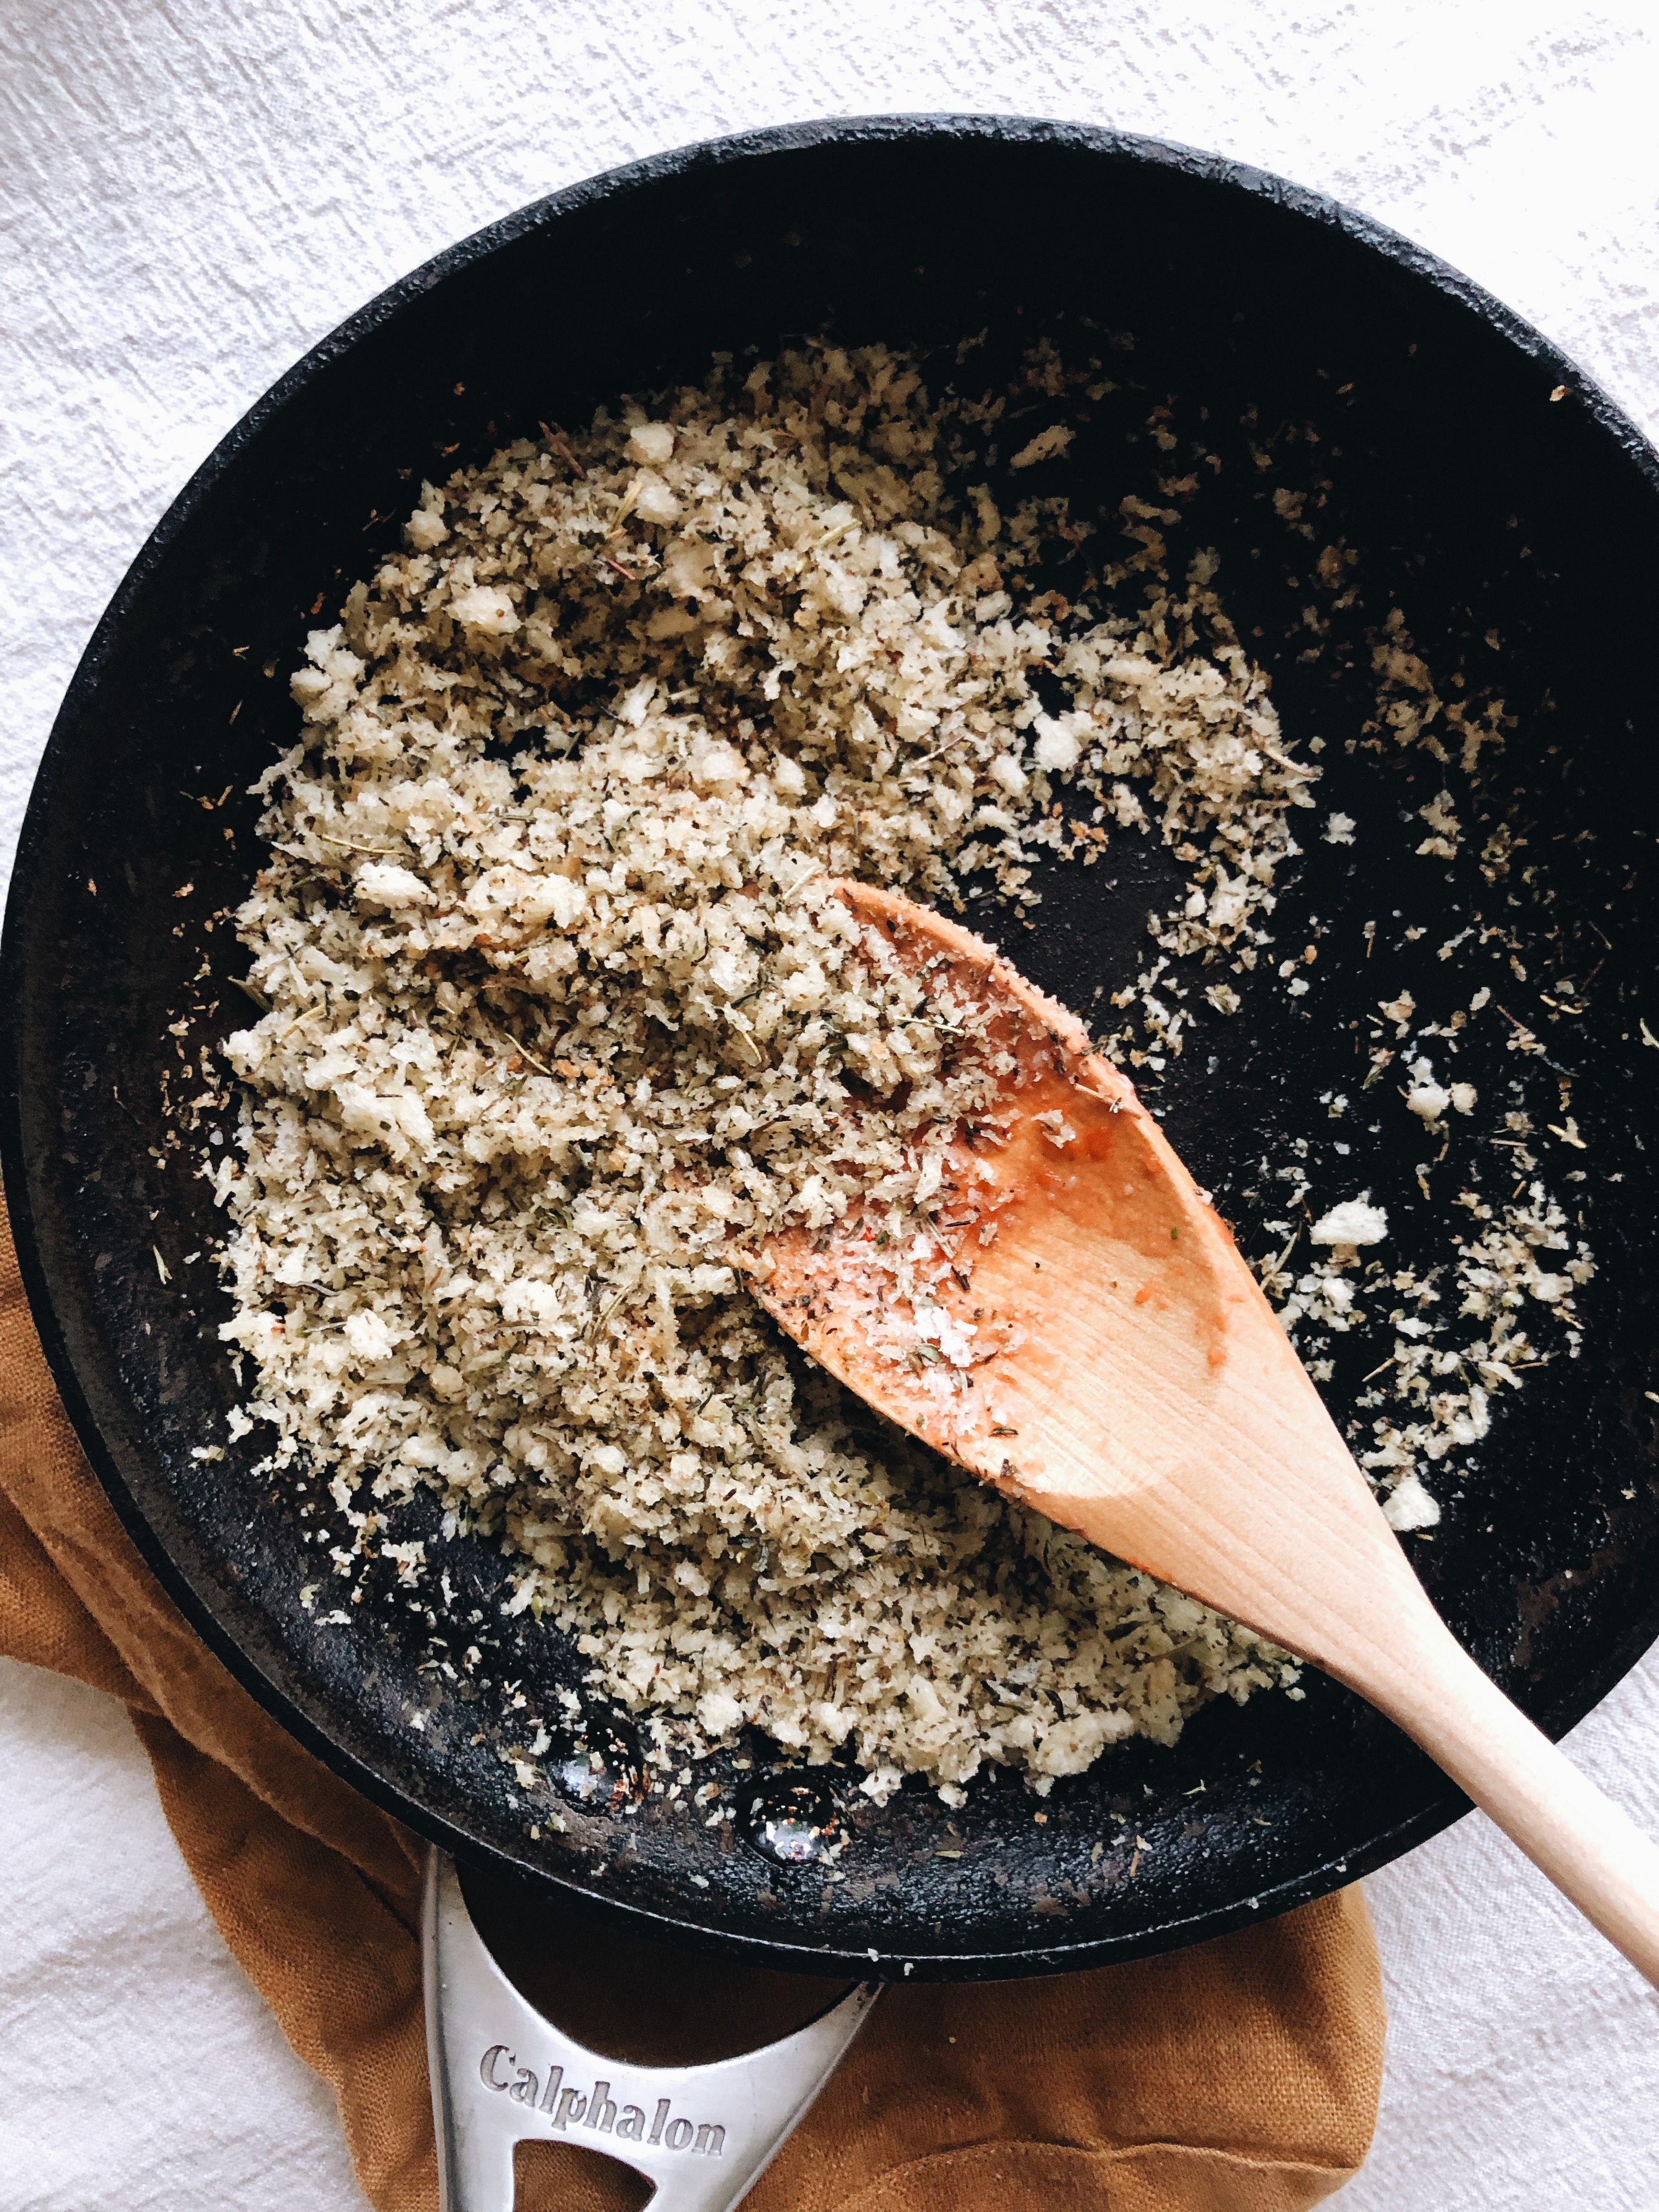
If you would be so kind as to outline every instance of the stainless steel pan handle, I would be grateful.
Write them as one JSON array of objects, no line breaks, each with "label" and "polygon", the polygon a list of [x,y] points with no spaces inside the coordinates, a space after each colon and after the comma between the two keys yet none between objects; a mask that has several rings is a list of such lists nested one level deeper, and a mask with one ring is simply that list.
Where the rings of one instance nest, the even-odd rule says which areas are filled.
[{"label": "stainless steel pan handle", "polygon": [[592,2053],[546,2020],[508,1982],[476,1932],[452,1858],[436,1849],[428,1851],[423,1911],[423,1966],[428,2058],[437,2142],[440,2212],[512,2212],[514,2193],[514,2147],[522,2138],[565,2139],[622,2160],[655,2183],[650,2212],[732,2212],[823,2087],[880,1994],[878,1984],[861,1984],[809,2026],[757,2051],[712,2064],[664,2068],[633,2066]]}]

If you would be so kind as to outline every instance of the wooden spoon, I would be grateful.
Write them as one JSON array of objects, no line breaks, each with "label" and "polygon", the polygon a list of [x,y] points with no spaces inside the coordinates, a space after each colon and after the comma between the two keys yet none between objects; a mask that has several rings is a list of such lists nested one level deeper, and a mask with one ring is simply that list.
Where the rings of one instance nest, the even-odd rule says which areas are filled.
[{"label": "wooden spoon", "polygon": [[985,1114],[953,1131],[933,1216],[933,1286],[904,1295],[880,1216],[855,1201],[830,1230],[789,1229],[766,1240],[754,1284],[757,1297],[804,1348],[873,1406],[1007,1495],[1328,1670],[1405,1729],[1650,1981],[1659,1985],[1659,1850],[1507,1700],[1440,1621],[1313,1384],[1231,1238],[1121,1072],[1090,1051],[1085,1030],[969,932],[893,893],[846,883],[837,891],[864,924],[866,957],[921,972],[937,1012],[967,1031],[995,1090]]}]

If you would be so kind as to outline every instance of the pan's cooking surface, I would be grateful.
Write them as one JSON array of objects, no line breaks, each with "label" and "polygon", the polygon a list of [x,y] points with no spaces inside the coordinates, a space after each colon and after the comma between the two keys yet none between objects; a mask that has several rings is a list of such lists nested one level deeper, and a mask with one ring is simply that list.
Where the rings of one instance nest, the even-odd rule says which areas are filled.
[{"label": "pan's cooking surface", "polygon": [[[1305,994],[1257,987],[1142,1088],[1252,1252],[1284,1202],[1278,1166],[1297,1161],[1315,1205],[1355,1194],[1328,1102],[1364,1083],[1379,997],[1409,991],[1420,1030],[1489,989],[1503,1018],[1468,1025],[1455,1066],[1495,1113],[1523,1080],[1548,1180],[1595,1251],[1581,1357],[1539,1369],[1443,1492],[1447,1517],[1413,1553],[1441,1608],[1511,1695],[1558,1729],[1587,1708],[1655,1632],[1655,1157],[1643,1014],[1655,891],[1647,647],[1659,514],[1650,456],[1594,395],[1548,396],[1570,372],[1466,288],[1314,201],[1168,149],[1045,125],[923,123],[801,130],[651,163],[532,210],[413,277],[319,351],[236,431],[170,514],[102,625],[64,708],[27,825],[8,921],[7,1186],[32,1293],[70,1411],[131,1526],[232,1666],[327,1759],[404,1818],[470,1856],[654,1916],[684,1937],[826,1970],[909,1959],[924,1976],[1036,1972],[1186,1942],[1327,1889],[1430,1833],[1462,1802],[1404,1738],[1328,1682],[1199,1715],[1173,1752],[1134,1743],[1036,1802],[1019,1782],[982,1777],[956,1814],[917,1788],[875,1808],[850,1773],[798,1774],[753,1742],[756,1847],[636,1784],[632,1747],[596,1713],[580,1742],[553,1729],[579,1668],[558,1637],[501,1610],[507,1562],[478,1541],[438,1541],[429,1505],[407,1509],[454,1595],[442,1619],[378,1570],[343,1595],[288,1486],[261,1480],[259,1432],[205,1460],[240,1393],[215,1338],[226,1308],[203,1259],[220,1224],[190,1159],[167,1153],[164,1092],[229,1131],[235,1112],[198,1050],[235,1025],[236,944],[222,921],[255,865],[248,782],[295,735],[285,680],[307,629],[397,535],[419,483],[524,426],[703,367],[708,354],[823,330],[924,346],[988,330],[993,354],[1042,327],[1087,345],[1086,319],[1137,339],[1050,489],[1115,508],[1127,489],[1157,497],[1162,435],[1202,439],[1220,465],[1178,495],[1185,542],[1220,552],[1219,586],[1296,738],[1322,737],[1321,805],[1355,818],[1352,845],[1309,842],[1271,924],[1284,948],[1320,947]],[[1429,664],[1500,690],[1513,726],[1467,810],[1465,853],[1449,866],[1418,852],[1444,769],[1378,727],[1368,632],[1400,605]],[[1039,985],[1085,1011],[1145,964],[1146,908],[1170,902],[1176,876],[1155,842],[1115,838],[1107,868],[1053,871],[1018,962]],[[1457,1192],[1433,1182],[1433,1144],[1391,1094],[1362,1159],[1404,1250],[1423,1248]],[[1325,546],[1352,549],[1357,601],[1304,613]],[[827,1821],[851,1838],[836,1868],[787,1850]],[[554,1791],[515,1770],[545,1722]],[[1480,854],[1504,822],[1515,859],[1487,878]],[[1362,1382],[1337,1364],[1339,1410]]]}]

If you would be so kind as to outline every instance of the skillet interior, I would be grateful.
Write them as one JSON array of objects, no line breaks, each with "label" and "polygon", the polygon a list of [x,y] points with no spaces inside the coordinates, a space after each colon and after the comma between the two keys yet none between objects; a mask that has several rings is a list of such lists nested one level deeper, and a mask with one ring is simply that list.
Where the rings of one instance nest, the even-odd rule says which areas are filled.
[{"label": "skillet interior", "polygon": [[[1297,735],[1357,730],[1372,709],[1365,669],[1304,657],[1307,542],[1273,517],[1250,443],[1334,479],[1319,535],[1357,548],[1370,616],[1406,598],[1424,650],[1462,655],[1495,629],[1513,732],[1486,800],[1530,832],[1531,981],[1514,977],[1504,946],[1440,969],[1434,950],[1468,921],[1468,884],[1413,857],[1439,772],[1419,756],[1327,753],[1321,800],[1359,819],[1352,848],[1313,844],[1274,920],[1288,946],[1316,913],[1335,927],[1309,996],[1261,992],[1148,1085],[1174,1139],[1256,1249],[1254,1163],[1326,1127],[1321,1093],[1352,1083],[1385,970],[1364,961],[1361,922],[1378,919],[1389,989],[1468,996],[1487,981],[1567,1077],[1590,1179],[1577,1187],[1601,1270],[1584,1294],[1585,1354],[1541,1370],[1506,1408],[1442,1528],[1413,1552],[1437,1604],[1504,1686],[1556,1732],[1589,1709],[1657,1629],[1653,1177],[1658,1155],[1639,1021],[1655,895],[1646,617],[1659,586],[1654,463],[1632,430],[1535,337],[1444,270],[1310,195],[1150,143],[1038,124],[926,119],[795,129],[647,162],[535,207],[416,273],[317,349],[230,435],[169,513],[101,624],[63,708],[27,820],[7,921],[5,1170],[13,1219],[47,1350],[93,1462],[168,1587],[238,1674],[313,1749],[387,1808],[482,1868],[641,1917],[664,1936],[806,1969],[989,1977],[1083,1966],[1198,1939],[1351,1880],[1455,1818],[1464,1801],[1393,1728],[1329,1683],[1200,1714],[1173,1752],[1136,1743],[1054,1790],[1040,1826],[1024,1785],[986,1778],[957,1814],[910,1788],[878,1809],[834,1776],[853,1834],[836,1884],[816,1867],[781,1868],[656,1795],[629,1814],[564,1804],[568,1834],[532,1840],[524,1790],[503,1759],[576,1669],[560,1638],[500,1615],[504,1562],[477,1541],[443,1547],[452,1583],[503,1694],[462,1692],[429,1670],[434,1622],[405,1595],[322,1627],[299,1594],[320,1577],[290,1501],[253,1475],[258,1433],[215,1463],[191,1460],[239,1395],[214,1334],[227,1309],[205,1264],[183,1265],[218,1229],[204,1184],[157,1164],[172,1023],[205,961],[210,1014],[180,1040],[188,1053],[237,1024],[237,945],[218,915],[245,890],[257,807],[241,790],[295,733],[284,679],[315,617],[397,537],[415,484],[514,432],[793,333],[943,343],[988,327],[999,344],[1058,317],[1135,333],[1120,412],[1069,463],[1117,501],[1126,433],[1171,395],[1224,458],[1191,534],[1222,551],[1221,587]],[[1036,981],[1081,1006],[1142,964],[1146,907],[1171,883],[1152,840],[1090,876],[1057,872],[1019,959]],[[1366,1178],[1401,1221],[1411,1218],[1421,1127],[1396,1110],[1366,1156]],[[1497,1031],[1458,1068],[1497,1094],[1514,1064]],[[1569,974],[1585,1013],[1546,1012],[1538,991]]]}]

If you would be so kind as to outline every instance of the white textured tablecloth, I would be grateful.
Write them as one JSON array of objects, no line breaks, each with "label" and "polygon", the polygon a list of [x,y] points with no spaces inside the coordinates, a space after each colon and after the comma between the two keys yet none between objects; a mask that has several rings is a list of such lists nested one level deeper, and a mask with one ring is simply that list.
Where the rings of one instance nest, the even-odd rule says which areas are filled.
[{"label": "white textured tablecloth", "polygon": [[[1653,435],[1659,430],[1659,21],[1650,1],[1210,0],[1204,7],[1068,0],[7,0],[0,18],[0,862],[8,863],[35,763],[75,660],[132,554],[198,461],[280,372],[362,301],[446,244],[546,191],[653,149],[787,118],[905,110],[997,110],[1104,122],[1219,149],[1329,191],[1420,240],[1505,299],[1573,354]],[[218,1942],[171,1845],[139,1751],[118,1712],[94,1694],[9,1663],[0,1669],[0,2212],[362,2211],[331,2111]],[[1649,2212],[1659,2206],[1659,2002],[1477,1816],[1371,1881],[1393,2017],[1382,2122],[1370,2163],[1340,2199],[1344,2212]],[[1575,1735],[1573,1753],[1659,1832],[1659,1663],[1648,1662]]]}]

